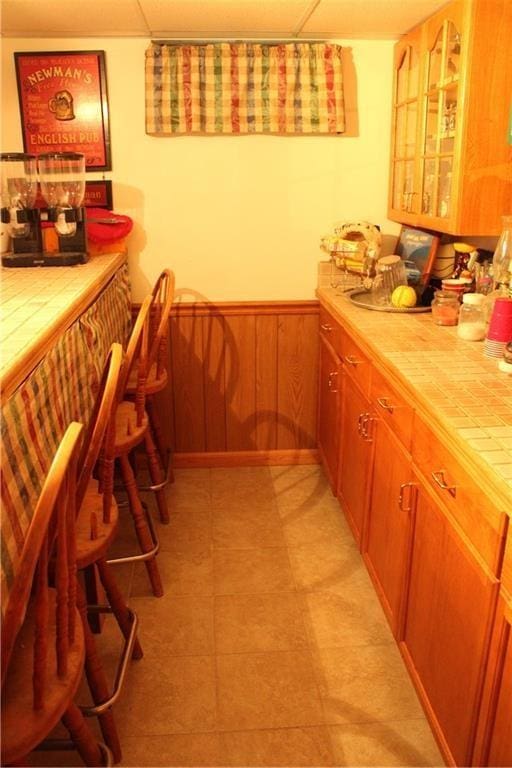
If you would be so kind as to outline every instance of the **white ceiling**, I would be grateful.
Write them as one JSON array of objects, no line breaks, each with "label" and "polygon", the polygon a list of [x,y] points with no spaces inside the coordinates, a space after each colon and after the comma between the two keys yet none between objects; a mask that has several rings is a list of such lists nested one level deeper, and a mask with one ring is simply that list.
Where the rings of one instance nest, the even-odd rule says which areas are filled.
[{"label": "white ceiling", "polygon": [[76,0],[69,2],[62,0],[0,0],[1,16],[1,36],[6,37],[113,37],[192,38],[246,38],[255,39],[294,38],[328,38],[395,39],[446,3],[446,0]]}]

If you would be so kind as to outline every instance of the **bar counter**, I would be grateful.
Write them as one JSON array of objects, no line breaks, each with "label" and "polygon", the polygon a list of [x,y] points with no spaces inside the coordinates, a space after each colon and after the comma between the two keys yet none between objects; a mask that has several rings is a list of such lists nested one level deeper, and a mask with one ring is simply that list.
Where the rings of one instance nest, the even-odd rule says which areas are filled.
[{"label": "bar counter", "polygon": [[2,559],[0,574],[2,594],[2,611],[16,573],[27,530],[51,461],[69,423],[75,421],[88,425],[108,351],[114,342],[125,344],[131,325],[131,306],[128,273],[125,253],[95,256],[87,264],[70,267],[2,268],[2,334],[1,473],[2,518],[0,527]]},{"label": "bar counter", "polygon": [[92,257],[86,264],[69,267],[2,268],[0,278],[0,383],[3,401],[8,398],[34,368],[62,334],[87,308],[101,292],[115,273],[126,261],[126,253],[117,253]]},{"label": "bar counter", "polygon": [[317,294],[320,301],[356,339],[375,365],[401,386],[418,409],[471,465],[478,481],[497,495],[501,507],[512,517],[512,376],[498,370],[498,360],[483,356],[483,342],[467,341],[458,338],[456,327],[438,326],[434,324],[431,313],[389,313],[357,307],[348,296],[320,283]]}]

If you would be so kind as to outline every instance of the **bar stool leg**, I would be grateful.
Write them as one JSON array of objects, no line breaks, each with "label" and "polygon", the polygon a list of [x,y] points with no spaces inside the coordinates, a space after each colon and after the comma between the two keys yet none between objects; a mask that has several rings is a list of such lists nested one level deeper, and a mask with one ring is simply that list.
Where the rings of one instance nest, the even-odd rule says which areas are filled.
[{"label": "bar stool leg", "polygon": [[83,716],[79,708],[72,702],[63,715],[61,719],[68,730],[77,749],[86,766],[103,766],[101,750]]},{"label": "bar stool leg", "polygon": [[[81,616],[84,634],[85,650],[85,671],[93,699],[95,704],[101,704],[109,698],[110,694],[102,665],[98,655],[95,642],[87,618],[87,605],[84,593],[77,579],[77,607]],[[105,741],[111,750],[116,763],[121,760],[121,748],[112,710],[108,709],[98,716],[101,730]]]},{"label": "bar stool leg", "polygon": [[165,444],[160,426],[159,421],[156,417],[154,404],[152,396],[148,396],[146,400],[146,409],[148,416],[149,423],[160,458],[162,468],[165,479],[172,483],[174,482],[174,476],[171,463],[171,456]]},{"label": "bar stool leg", "polygon": [[[132,625],[128,609],[112,572],[104,558],[96,562],[100,579],[105,591],[109,604],[112,609],[121,631],[126,640],[129,638]],[[143,651],[137,638],[135,640],[132,658],[137,660],[143,657]]]},{"label": "bar stool leg", "polygon": [[[144,440],[148,461],[149,472],[153,486],[158,486],[164,483],[163,474],[158,460],[157,451],[151,433],[150,425],[148,423],[148,428],[146,432]],[[163,487],[154,490],[156,498],[161,522],[165,524],[169,524],[169,516],[165,494]]]},{"label": "bar stool leg", "polygon": [[[121,468],[121,472],[128,496],[131,512],[134,519],[135,528],[140,547],[143,553],[148,552],[153,548],[153,544],[150,531],[146,520],[145,515],[139,496],[135,478],[128,457],[123,454],[119,457]],[[157,564],[155,558],[153,557],[145,561],[146,567],[154,595],[160,598],[163,594],[163,589]]]}]

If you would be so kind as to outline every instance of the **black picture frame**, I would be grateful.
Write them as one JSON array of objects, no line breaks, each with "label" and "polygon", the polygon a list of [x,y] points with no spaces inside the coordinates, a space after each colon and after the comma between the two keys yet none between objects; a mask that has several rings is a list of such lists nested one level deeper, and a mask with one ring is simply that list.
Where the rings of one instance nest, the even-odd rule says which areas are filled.
[{"label": "black picture frame", "polygon": [[100,208],[104,208],[109,210],[113,210],[113,201],[112,180],[92,180],[86,181],[85,188],[84,207]]},{"label": "black picture frame", "polygon": [[394,252],[401,257],[405,263],[408,283],[421,293],[428,284],[431,276],[436,255],[440,241],[439,235],[429,231],[402,225]]},{"label": "black picture frame", "polygon": [[91,172],[112,170],[108,99],[105,57],[105,52],[101,50],[16,52],[14,54],[24,152],[38,155],[47,152],[79,152],[85,155],[86,171]]}]

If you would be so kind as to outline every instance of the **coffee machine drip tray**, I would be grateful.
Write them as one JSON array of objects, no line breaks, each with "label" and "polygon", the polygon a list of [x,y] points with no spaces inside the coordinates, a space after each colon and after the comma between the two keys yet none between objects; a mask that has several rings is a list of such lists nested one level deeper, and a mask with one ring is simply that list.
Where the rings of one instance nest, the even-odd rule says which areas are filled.
[{"label": "coffee machine drip tray", "polygon": [[43,266],[45,267],[70,266],[87,263],[88,257],[86,253],[74,252],[58,252],[56,253],[10,253],[2,254],[1,261],[3,267],[32,267]]}]

